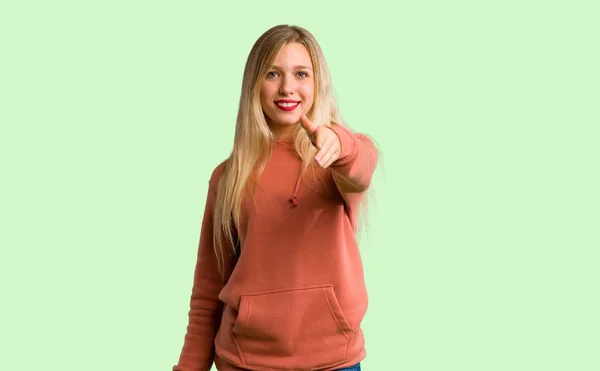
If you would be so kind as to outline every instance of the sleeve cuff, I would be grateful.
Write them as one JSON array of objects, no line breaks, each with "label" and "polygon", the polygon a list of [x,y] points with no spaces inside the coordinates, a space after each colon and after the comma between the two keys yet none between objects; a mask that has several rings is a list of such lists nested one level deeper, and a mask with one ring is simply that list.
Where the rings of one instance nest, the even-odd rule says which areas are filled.
[{"label": "sleeve cuff", "polygon": [[335,132],[338,137],[340,141],[341,148],[341,152],[339,157],[335,164],[338,165],[342,165],[352,160],[355,154],[356,139],[347,129],[342,126],[338,125],[333,125],[328,127]]}]

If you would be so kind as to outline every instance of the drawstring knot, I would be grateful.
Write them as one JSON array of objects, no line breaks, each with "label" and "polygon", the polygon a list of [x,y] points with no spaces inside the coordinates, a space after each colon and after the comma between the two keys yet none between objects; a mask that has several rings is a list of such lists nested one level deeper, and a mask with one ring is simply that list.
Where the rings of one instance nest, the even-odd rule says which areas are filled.
[{"label": "drawstring knot", "polygon": [[302,171],[298,177],[294,191],[292,195],[289,199],[289,200],[292,204],[292,207],[297,207],[299,203],[296,195],[297,195],[301,182],[302,176]]}]

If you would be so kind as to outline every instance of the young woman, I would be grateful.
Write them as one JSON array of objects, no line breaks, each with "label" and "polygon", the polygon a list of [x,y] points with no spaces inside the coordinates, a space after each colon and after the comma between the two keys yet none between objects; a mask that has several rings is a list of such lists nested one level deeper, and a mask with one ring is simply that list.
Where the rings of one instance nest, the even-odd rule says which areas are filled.
[{"label": "young woman", "polygon": [[356,239],[358,210],[363,203],[378,161],[378,152],[368,136],[352,133],[342,122],[332,91],[328,69],[322,52],[314,36],[302,27],[279,25],[268,30],[257,40],[250,53],[245,69],[232,154],[216,167],[210,178],[197,255],[187,330],[179,360],[172,371],[210,371],[213,361],[219,371],[246,370],[358,370],[366,354],[361,322],[367,310],[367,295],[361,258]]}]

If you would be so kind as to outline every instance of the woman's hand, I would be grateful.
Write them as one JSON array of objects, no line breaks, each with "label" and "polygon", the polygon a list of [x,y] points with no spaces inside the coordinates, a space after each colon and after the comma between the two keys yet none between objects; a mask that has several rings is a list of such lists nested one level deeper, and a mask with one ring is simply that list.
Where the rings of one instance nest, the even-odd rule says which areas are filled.
[{"label": "woman's hand", "polygon": [[301,115],[300,120],[301,126],[305,129],[311,141],[318,151],[315,157],[315,159],[321,168],[326,169],[339,158],[341,151],[341,143],[337,135],[333,130],[326,126],[318,126],[309,121],[305,115]]}]

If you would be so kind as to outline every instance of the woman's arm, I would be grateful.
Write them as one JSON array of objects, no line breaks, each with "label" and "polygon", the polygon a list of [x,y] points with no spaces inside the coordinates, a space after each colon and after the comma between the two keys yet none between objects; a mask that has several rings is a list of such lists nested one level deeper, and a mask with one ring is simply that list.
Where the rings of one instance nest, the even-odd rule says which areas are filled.
[{"label": "woman's arm", "polygon": [[198,248],[189,310],[188,314],[189,318],[183,346],[177,365],[173,367],[172,371],[209,371],[213,364],[215,355],[214,348],[214,340],[219,327],[223,307],[223,303],[217,298],[224,284],[224,280],[218,270],[217,261],[213,247],[213,215],[216,193],[214,189],[209,185]]}]

